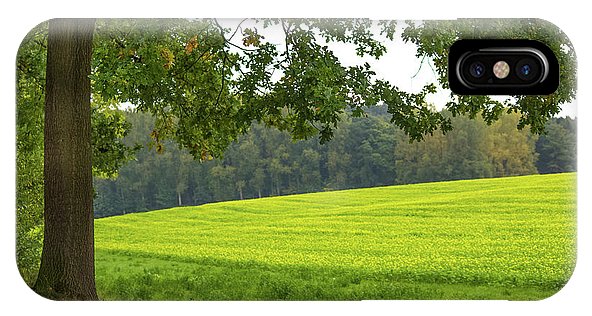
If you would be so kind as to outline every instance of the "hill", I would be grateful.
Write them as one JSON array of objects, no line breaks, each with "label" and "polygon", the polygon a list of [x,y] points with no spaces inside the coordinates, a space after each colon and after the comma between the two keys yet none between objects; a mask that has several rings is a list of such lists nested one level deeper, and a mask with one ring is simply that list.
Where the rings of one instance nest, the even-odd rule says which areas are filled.
[{"label": "hill", "polygon": [[575,216],[576,204],[575,173],[569,173],[393,186],[306,194],[226,202],[132,214],[95,220],[97,287],[102,299],[126,299],[180,300],[191,299],[222,300],[290,300],[427,299],[542,299],[556,292],[567,282],[575,264]]}]

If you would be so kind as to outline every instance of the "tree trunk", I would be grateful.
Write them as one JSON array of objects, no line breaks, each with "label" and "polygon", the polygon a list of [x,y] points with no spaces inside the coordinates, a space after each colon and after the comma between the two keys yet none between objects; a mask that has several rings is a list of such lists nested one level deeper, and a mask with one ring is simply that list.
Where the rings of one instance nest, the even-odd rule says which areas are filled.
[{"label": "tree trunk", "polygon": [[182,204],[181,193],[179,192],[177,192],[178,198],[178,206],[182,206]]},{"label": "tree trunk", "polygon": [[[120,200],[122,204],[125,199],[124,192],[123,188],[121,188],[119,189],[120,195]],[[125,215],[126,214],[125,209],[126,208],[122,209],[122,215]]]},{"label": "tree trunk", "polygon": [[92,53],[92,41],[95,21],[91,19],[56,19],[49,22],[47,54],[44,143],[44,238],[40,269],[34,290],[42,296],[57,300],[98,300],[95,287],[94,264],[94,228],[92,204],[91,131],[90,112],[90,76]]}]

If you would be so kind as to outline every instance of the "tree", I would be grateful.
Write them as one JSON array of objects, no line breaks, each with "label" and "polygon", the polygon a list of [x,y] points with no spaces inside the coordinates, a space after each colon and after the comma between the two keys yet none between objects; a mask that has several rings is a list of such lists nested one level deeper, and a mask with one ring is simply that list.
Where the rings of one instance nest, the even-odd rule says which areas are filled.
[{"label": "tree", "polygon": [[251,133],[240,138],[235,146],[231,146],[226,152],[224,156],[224,160],[230,160],[230,163],[237,168],[236,173],[236,178],[237,180],[236,185],[241,199],[244,198],[243,190],[245,190],[250,197],[255,194],[256,189],[251,187],[256,185],[259,189],[263,186],[256,181],[251,180],[256,170],[257,166],[261,164],[260,159],[260,154],[259,149],[253,140],[253,136]]},{"label": "tree", "polygon": [[269,170],[271,178],[271,195],[281,195],[282,190],[287,182],[287,179],[292,171],[289,164],[289,160],[290,156],[285,145],[281,145],[273,151],[273,155],[269,159]]},{"label": "tree", "polygon": [[189,173],[189,165],[192,163],[190,155],[185,155],[181,151],[177,159],[181,161],[181,164],[177,166],[176,190],[178,201],[179,206],[183,205],[182,193],[188,189]]},{"label": "tree", "polygon": [[326,190],[334,190],[348,188],[349,183],[348,178],[352,161],[351,156],[351,152],[348,151],[345,144],[350,140],[348,130],[352,123],[348,120],[344,120],[341,125],[342,128],[337,130],[334,138],[332,142],[328,144],[327,155],[327,177]]},{"label": "tree", "polygon": [[547,122],[546,129],[546,133],[540,137],[536,143],[536,148],[539,155],[536,165],[539,173],[549,173],[570,172],[576,170],[576,142],[575,120],[568,118],[553,119]]},{"label": "tree", "polygon": [[303,170],[293,169],[300,172],[301,184],[299,187],[298,191],[311,192],[318,191],[322,186],[321,174],[319,169],[320,165],[320,154],[316,151],[310,148],[306,148],[302,151],[302,155],[298,158],[300,158],[300,165]]},{"label": "tree", "polygon": [[[33,287],[36,280],[39,268],[43,242],[44,190],[43,165],[44,155],[44,129],[47,51],[47,34],[48,22],[44,22],[33,29],[24,39],[17,55],[17,223],[17,262],[19,270],[27,283]],[[92,172],[95,177],[114,177],[121,166],[132,158],[136,148],[126,146],[120,141],[127,133],[130,126],[124,119],[121,112],[113,108],[95,96],[91,103],[91,122]]]},{"label": "tree", "polygon": [[94,20],[51,20],[49,24],[49,33],[47,43],[47,58],[45,107],[44,156],[44,238],[40,269],[34,289],[43,296],[54,299],[97,300],[94,275],[94,228],[92,206],[92,168],[90,86],[90,73]]},{"label": "tree", "polygon": [[[210,185],[212,189],[214,201],[221,201],[228,200],[232,199],[236,197],[236,192],[242,190],[242,187],[239,187],[235,179],[236,168],[232,166],[225,166],[220,163],[210,169]],[[244,181],[240,184],[244,187]]]},{"label": "tree", "polygon": [[46,52],[47,45],[41,28],[35,28],[24,39],[17,56],[17,85],[16,140],[16,169],[17,243],[16,255],[19,271],[26,283],[32,286],[36,279],[41,253],[43,234],[43,142],[45,78]]},{"label": "tree", "polygon": [[489,156],[493,167],[494,176],[498,177],[505,176],[511,176],[531,174],[536,172],[536,168],[535,164],[537,157],[535,149],[536,138],[527,131],[516,130],[515,126],[521,117],[515,114],[513,115],[504,115],[496,122],[492,124],[493,134],[491,140],[490,152]]},{"label": "tree", "polygon": [[[395,152],[398,183],[404,183],[481,178],[494,176],[498,177],[531,174],[536,173],[535,163],[537,156],[534,145],[537,138],[525,130],[517,130],[515,126],[520,118],[517,113],[501,115],[498,121],[489,126],[480,117],[472,120],[465,116],[456,117],[452,119],[455,129],[445,135],[437,134],[427,137],[422,143],[410,143],[407,136],[401,135]],[[442,112],[443,116],[450,116],[450,112]]]},{"label": "tree", "polygon": [[250,179],[250,183],[257,192],[257,197],[260,198],[262,197],[262,190],[264,186],[265,180],[265,174],[262,168],[259,167],[255,169],[255,170],[251,180]]},{"label": "tree", "polygon": [[349,130],[346,144],[347,152],[351,158],[347,171],[349,175],[350,187],[364,187],[393,184],[395,174],[393,153],[395,150],[395,130],[391,124],[384,118],[384,114],[378,116],[374,115],[370,115],[364,118],[354,118]]},{"label": "tree", "polygon": [[[92,265],[92,167],[101,160],[91,160],[94,150],[124,152],[118,156],[109,156],[106,167],[115,168],[127,157],[122,147],[110,147],[100,135],[93,137],[90,117],[91,81],[93,101],[107,107],[124,102],[135,104],[137,110],[155,115],[156,123],[150,135],[157,151],[162,150],[166,140],[172,140],[188,150],[196,159],[205,160],[221,155],[231,142],[247,131],[253,120],[289,132],[295,140],[317,136],[322,143],[330,140],[344,112],[357,118],[363,116],[366,107],[386,103],[393,124],[398,126],[413,140],[420,140],[437,130],[448,131],[452,129],[451,120],[430,109],[424,98],[435,91],[435,85],[427,85],[417,93],[408,93],[377,77],[369,64],[344,66],[325,42],[350,43],[360,57],[379,58],[387,51],[372,29],[372,22],[367,20],[285,20],[273,19],[261,21],[263,28],[279,28],[284,34],[284,45],[277,46],[267,41],[256,27],[224,28],[217,20],[119,20],[99,21],[95,27],[94,21],[54,20],[48,30],[45,150],[45,238],[39,275],[35,287],[41,294],[60,299],[96,299]],[[573,48],[565,36],[535,20],[521,25],[501,21],[494,30],[509,36],[539,38],[555,51],[562,65],[562,86],[553,96],[517,98],[515,103],[496,103],[486,98],[456,97],[447,105],[455,114],[483,112],[488,122],[496,120],[504,109],[522,112],[519,128],[530,124],[532,131],[539,132],[548,118],[559,111],[559,105],[574,98]],[[446,66],[444,62],[447,48],[459,35],[476,34],[482,22],[461,21],[434,35],[430,23],[408,26],[402,36],[418,45],[418,55],[433,58],[437,68],[441,85],[445,86]],[[289,181],[289,169],[284,160],[290,155],[286,152],[270,161],[277,193],[281,194],[281,186]],[[395,37],[396,23],[385,21],[378,23],[380,33],[391,39]],[[76,159],[59,161],[52,145],[76,155]],[[58,175],[51,167],[62,166],[72,169],[56,182]],[[55,231],[62,228],[67,237],[56,241]],[[82,249],[82,255],[66,256],[73,249]],[[77,201],[61,204],[58,197]],[[67,84],[55,91],[52,84]],[[79,185],[74,196],[73,184]],[[80,276],[74,285],[73,275]],[[237,45],[236,35],[242,38]],[[68,213],[58,205],[65,205]]]}]

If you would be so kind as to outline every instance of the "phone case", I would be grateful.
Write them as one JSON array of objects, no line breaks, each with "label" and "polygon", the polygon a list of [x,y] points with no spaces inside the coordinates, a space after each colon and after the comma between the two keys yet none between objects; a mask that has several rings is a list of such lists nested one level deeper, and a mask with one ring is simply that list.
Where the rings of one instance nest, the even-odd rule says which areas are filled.
[{"label": "phone case", "polygon": [[[16,248],[18,268],[25,282],[38,294],[54,300],[344,300],[450,299],[539,300],[552,296],[567,283],[576,263],[576,56],[568,37],[555,26],[538,19],[415,21],[372,21],[364,19],[255,19],[233,20],[201,19],[58,19],[40,24],[25,37],[17,55],[17,227]],[[533,39],[550,46],[560,63],[560,86],[554,94],[541,96],[460,96],[448,91],[447,49],[458,39]]]}]

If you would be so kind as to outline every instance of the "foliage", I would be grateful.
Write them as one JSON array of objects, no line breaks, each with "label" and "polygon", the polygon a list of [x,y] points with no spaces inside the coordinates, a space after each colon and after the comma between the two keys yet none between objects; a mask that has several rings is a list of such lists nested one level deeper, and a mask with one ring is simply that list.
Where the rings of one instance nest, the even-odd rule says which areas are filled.
[{"label": "foliage", "polygon": [[[393,40],[396,28],[394,23],[382,22],[375,25],[367,20],[308,19],[243,21],[233,28],[224,27],[216,20],[106,20],[97,23],[92,80],[95,93],[110,102],[131,102],[140,111],[149,112],[156,117],[156,125],[151,134],[156,147],[161,149],[163,140],[173,139],[197,158],[205,161],[211,156],[220,156],[230,143],[247,131],[253,120],[290,132],[293,139],[306,139],[317,135],[322,144],[332,138],[344,112],[360,118],[369,107],[383,103],[387,105],[391,121],[414,140],[419,140],[439,129],[445,132],[451,130],[450,120],[433,111],[425,100],[428,95],[436,91],[436,86],[429,84],[416,93],[402,91],[387,81],[377,77],[369,64],[344,67],[327,44],[331,42],[349,43],[360,57],[379,58],[387,51],[378,34]],[[266,41],[265,32],[282,31],[284,36],[282,45]],[[411,24],[404,34],[406,40],[411,40],[410,31],[415,26]],[[253,27],[242,27],[243,22],[258,25],[264,30]],[[570,99],[566,97],[552,101],[553,106]],[[243,35],[242,42],[237,42],[238,31]],[[429,44],[429,39],[422,38],[419,42]]]},{"label": "foliage", "polygon": [[536,144],[537,151],[539,155],[537,163],[537,167],[540,173],[553,173],[569,171],[575,171],[577,166],[577,153],[576,149],[577,145],[576,133],[577,135],[576,120],[569,118],[559,118],[561,119],[550,120],[546,126],[546,133],[539,138]]},{"label": "foliage", "polygon": [[17,56],[17,81],[16,150],[16,177],[17,193],[16,191],[17,246],[16,253],[19,270],[25,281],[29,284],[35,281],[41,253],[41,245],[43,234],[42,224],[43,220],[43,139],[44,113],[43,109],[45,84],[45,65],[46,57],[43,51],[46,45],[43,28],[47,25],[40,25],[29,33],[23,40]]},{"label": "foliage", "polygon": [[544,130],[546,121],[560,112],[560,105],[571,101],[575,98],[576,80],[576,58],[573,46],[565,34],[559,29],[547,21],[536,19],[461,19],[453,21],[425,21],[421,23],[409,22],[402,35],[404,41],[414,43],[417,47],[417,56],[431,60],[435,66],[440,86],[448,89],[448,49],[457,39],[528,39],[540,41],[545,44],[556,54],[560,67],[560,84],[558,90],[550,95],[514,95],[502,102],[495,100],[488,96],[464,96],[452,94],[446,107],[453,115],[464,114],[474,117],[480,113],[485,121],[489,124],[498,119],[502,113],[520,113],[521,117],[517,125],[519,129],[529,126],[532,133],[541,134]]},{"label": "foliage", "polygon": [[137,299],[175,300],[180,299],[248,299],[252,300],[353,299],[443,298],[450,299],[542,299],[558,291],[568,280],[575,265],[575,174],[558,174],[421,184],[328,192],[219,203],[106,218],[96,220],[97,286],[102,298],[122,300]]},{"label": "foliage", "polygon": [[127,146],[121,141],[128,133],[131,126],[121,111],[112,108],[108,106],[98,106],[96,101],[91,110],[93,136],[91,145],[93,152],[93,175],[104,178],[112,178],[116,176],[118,171],[123,164],[132,159],[133,155],[140,147],[136,145],[134,146]]},{"label": "foliage", "polygon": [[197,158],[204,158],[212,151],[218,151],[239,133],[244,132],[243,122],[238,116],[239,99],[231,97],[228,84],[231,74],[230,68],[237,62],[238,55],[224,51],[225,43],[217,26],[208,21],[170,20],[107,20],[97,22],[93,62],[93,72],[92,76],[94,91],[104,99],[115,103],[129,102],[135,105],[138,110],[152,113],[158,120],[151,135],[156,147],[161,149],[163,140],[174,138]]},{"label": "foliage", "polygon": [[532,174],[537,172],[535,165],[537,154],[535,150],[535,143],[538,136],[532,135],[527,131],[519,131],[515,127],[520,117],[516,114],[502,115],[492,126],[487,126],[483,119],[477,118],[471,120],[465,116],[451,117],[450,112],[442,112],[443,116],[450,117],[456,128],[445,135],[440,134],[428,137],[421,143],[409,143],[406,137],[400,137],[395,155],[395,164],[397,172],[397,183],[410,183],[462,179],[467,179]]}]

